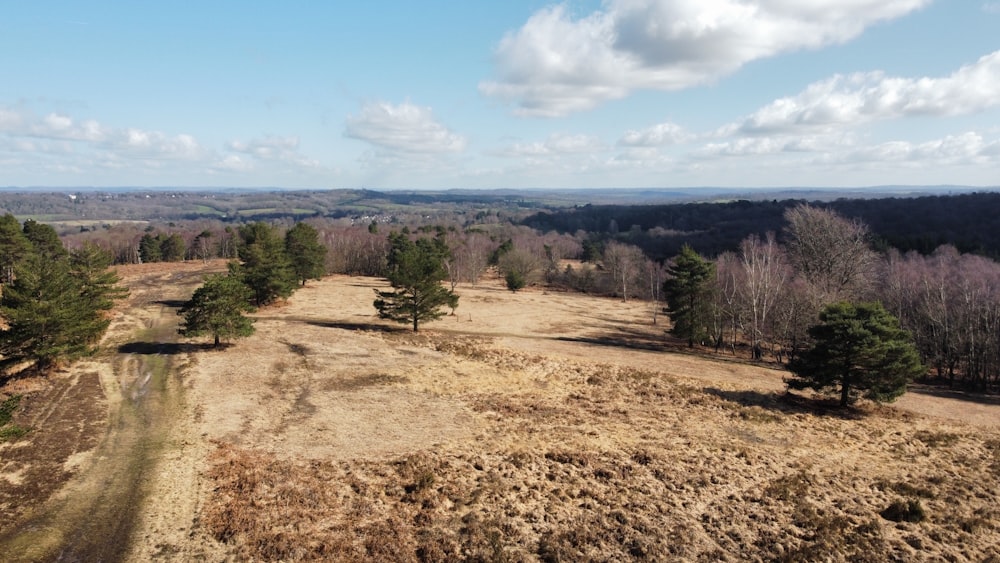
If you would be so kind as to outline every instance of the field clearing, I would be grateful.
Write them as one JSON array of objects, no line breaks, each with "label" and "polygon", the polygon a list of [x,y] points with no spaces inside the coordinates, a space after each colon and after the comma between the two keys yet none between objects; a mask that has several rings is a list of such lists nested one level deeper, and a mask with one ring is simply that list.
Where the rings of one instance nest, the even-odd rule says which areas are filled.
[{"label": "field clearing", "polygon": [[[460,304],[454,315],[423,326],[420,334],[377,319],[371,303],[382,280],[338,276],[311,283],[285,304],[258,312],[257,334],[220,352],[180,343],[151,353],[148,330],[172,319],[177,294],[191,289],[201,266],[189,265],[186,276],[150,266],[126,270],[133,294],[109,337],[127,357],[170,355],[183,396],[163,437],[163,453],[149,475],[126,559],[135,561],[204,559],[437,561],[718,560],[980,560],[1000,557],[1000,511],[995,484],[1000,473],[998,405],[910,392],[898,405],[840,413],[801,397],[783,398],[782,371],[732,358],[707,358],[678,349],[664,336],[665,318],[653,326],[649,304],[530,289],[513,295],[493,280],[476,287],[459,286]],[[100,379],[112,398],[119,384],[105,374]]]}]

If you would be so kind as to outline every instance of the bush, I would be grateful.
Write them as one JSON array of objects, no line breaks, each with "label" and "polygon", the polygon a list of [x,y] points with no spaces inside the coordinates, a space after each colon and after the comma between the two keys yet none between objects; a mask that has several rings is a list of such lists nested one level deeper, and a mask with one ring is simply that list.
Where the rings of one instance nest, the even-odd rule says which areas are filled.
[{"label": "bush", "polygon": [[519,272],[513,271],[509,271],[505,276],[506,287],[512,292],[516,292],[525,287],[526,283],[524,275]]},{"label": "bush", "polygon": [[926,519],[926,513],[919,500],[915,499],[910,499],[906,501],[900,500],[896,500],[880,513],[882,517],[888,520],[896,522],[920,522]]}]

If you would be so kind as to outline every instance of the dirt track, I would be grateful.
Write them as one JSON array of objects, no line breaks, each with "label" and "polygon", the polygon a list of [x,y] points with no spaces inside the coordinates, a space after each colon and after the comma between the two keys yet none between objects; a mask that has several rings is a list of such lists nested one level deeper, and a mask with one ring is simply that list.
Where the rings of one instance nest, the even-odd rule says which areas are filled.
[{"label": "dirt track", "polygon": [[[143,522],[142,511],[165,452],[171,449],[169,441],[173,422],[182,417],[183,393],[175,354],[177,315],[169,300],[186,299],[204,267],[190,267],[185,270],[158,271],[153,268],[137,269],[125,281],[132,291],[127,304],[121,307],[105,341],[108,352],[47,379],[19,384],[40,386],[38,395],[29,395],[29,414],[22,423],[33,429],[24,443],[6,447],[2,460],[3,476],[20,475],[21,479],[0,481],[8,509],[23,520],[2,530],[0,546],[4,561],[64,560],[69,561],[113,561],[126,559],[137,523]],[[0,518],[4,524],[14,523],[14,518]],[[34,504],[30,501],[47,498],[46,503]]]}]

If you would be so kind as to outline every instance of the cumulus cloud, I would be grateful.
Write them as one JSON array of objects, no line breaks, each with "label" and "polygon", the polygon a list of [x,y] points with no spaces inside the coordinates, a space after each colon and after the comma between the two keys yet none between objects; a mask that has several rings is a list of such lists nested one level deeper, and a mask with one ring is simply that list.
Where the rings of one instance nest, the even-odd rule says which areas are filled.
[{"label": "cumulus cloud", "polygon": [[754,135],[805,129],[829,129],[833,127],[917,115],[951,116],[969,114],[1000,105],[1000,50],[980,58],[976,63],[963,66],[949,76],[938,78],[910,78],[890,77],[878,72],[838,75],[810,85],[799,94],[777,100],[757,111],[730,129],[746,134]]},{"label": "cumulus cloud", "polygon": [[693,137],[678,125],[670,122],[657,124],[642,130],[628,130],[619,141],[618,145],[632,147],[654,147],[677,144],[689,141]]},{"label": "cumulus cloud", "polygon": [[383,102],[365,104],[359,115],[347,117],[345,127],[344,136],[368,142],[383,150],[398,154],[434,154],[462,152],[468,143],[464,137],[451,131],[435,119],[430,108],[418,106],[407,102],[397,105]]},{"label": "cumulus cloud", "polygon": [[977,132],[967,132],[961,134],[919,143],[904,141],[887,142],[847,152],[839,158],[844,162],[903,163],[914,163],[924,166],[938,166],[968,164],[983,164],[989,161],[995,161],[1000,143],[996,141],[988,142]]},{"label": "cumulus cloud", "polygon": [[[320,165],[316,160],[304,157],[299,151],[299,137],[267,136],[261,139],[252,139],[248,141],[233,141],[228,144],[227,148],[231,151],[251,156],[256,159],[264,161],[277,161],[305,167],[315,167]],[[237,163],[238,167],[224,166],[224,168],[239,169],[247,166],[247,160],[232,154],[228,159],[232,165]],[[237,160],[233,160],[234,155]]]},{"label": "cumulus cloud", "polygon": [[495,62],[498,79],[480,83],[481,93],[517,103],[520,115],[557,116],[592,108],[605,101],[624,97],[636,89],[677,90],[709,82],[732,72],[751,61],[801,49],[816,48],[850,40],[875,23],[903,16],[928,4],[931,0],[755,0],[608,0],[604,9],[577,19],[564,4],[539,10],[518,30],[504,36],[495,51]]},{"label": "cumulus cloud", "polygon": [[171,135],[157,131],[151,131],[134,128],[114,128],[105,126],[94,120],[78,120],[68,115],[55,112],[40,116],[22,107],[0,107],[0,133],[14,139],[37,139],[39,143],[22,143],[23,146],[32,146],[39,150],[58,149],[68,143],[80,144],[90,150],[113,152],[117,157],[158,160],[167,159],[200,160],[207,154],[194,137],[185,134]]},{"label": "cumulus cloud", "polygon": [[552,134],[543,141],[538,141],[527,143],[515,143],[496,152],[497,156],[512,157],[556,157],[565,155],[586,154],[604,150],[605,146],[596,136],[584,135]]}]

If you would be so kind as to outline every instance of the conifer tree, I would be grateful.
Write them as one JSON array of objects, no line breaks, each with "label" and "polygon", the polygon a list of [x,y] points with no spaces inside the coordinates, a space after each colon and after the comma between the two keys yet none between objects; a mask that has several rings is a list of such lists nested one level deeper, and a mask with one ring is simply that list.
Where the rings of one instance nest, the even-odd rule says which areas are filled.
[{"label": "conifer tree", "polygon": [[243,315],[254,310],[250,302],[252,295],[251,289],[235,276],[218,274],[208,277],[203,285],[195,291],[192,297],[178,312],[184,319],[183,326],[177,331],[184,337],[194,337],[211,334],[214,341],[214,347],[218,348],[224,339],[247,337],[254,333],[253,320]]},{"label": "conifer tree", "polygon": [[21,225],[12,214],[8,213],[0,218],[0,284],[8,284],[14,280],[14,268],[31,250],[30,244],[22,229]]},{"label": "conifer tree", "polygon": [[0,353],[7,364],[32,360],[38,368],[44,370],[64,360],[72,360],[91,352],[109,324],[106,314],[116,300],[128,293],[117,285],[118,277],[108,269],[110,256],[93,246],[86,246],[71,254],[66,251],[53,228],[30,220],[24,224],[25,237],[30,241],[30,251],[14,268],[14,281],[4,287],[0,299],[0,313],[8,327],[0,333]]},{"label": "conifer tree", "polygon": [[714,278],[714,266],[705,260],[688,245],[684,245],[667,270],[669,277],[664,283],[664,293],[668,306],[667,310],[673,324],[671,334],[687,340],[689,347],[693,347],[695,341],[707,332],[710,317],[711,297],[711,283]]},{"label": "conifer tree", "polygon": [[230,273],[237,276],[252,290],[252,302],[259,307],[270,304],[280,298],[288,298],[295,290],[295,276],[282,240],[272,227],[261,221],[240,227],[239,232],[241,243],[238,250],[240,264],[230,264]]},{"label": "conifer tree", "polygon": [[406,234],[394,232],[389,236],[390,248],[387,277],[393,287],[392,291],[376,291],[377,298],[373,303],[380,317],[402,323],[411,323],[415,333],[419,330],[419,323],[437,319],[444,315],[441,307],[447,306],[453,309],[458,305],[458,296],[441,285],[448,275],[443,261],[449,254],[448,247],[441,238],[421,238],[412,242]]},{"label": "conifer tree", "polygon": [[785,381],[791,389],[812,389],[822,392],[839,392],[841,406],[849,406],[860,396],[879,402],[891,402],[904,393],[908,382],[926,372],[908,332],[900,328],[899,321],[879,303],[867,303],[855,304],[840,302],[826,306],[820,316],[820,323],[809,329],[809,333],[815,345],[788,365],[795,376]]},{"label": "conifer tree", "polygon": [[306,223],[299,222],[285,234],[285,250],[290,260],[297,281],[304,286],[308,279],[320,279],[325,273],[325,260],[327,249],[319,241],[319,234],[315,227]]}]

